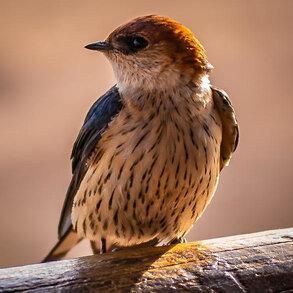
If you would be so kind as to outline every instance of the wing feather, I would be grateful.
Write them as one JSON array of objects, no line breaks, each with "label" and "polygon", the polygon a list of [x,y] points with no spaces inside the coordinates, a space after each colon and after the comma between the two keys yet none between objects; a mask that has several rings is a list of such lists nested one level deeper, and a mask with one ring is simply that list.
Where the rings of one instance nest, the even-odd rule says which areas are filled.
[{"label": "wing feather", "polygon": [[220,167],[221,169],[228,164],[231,158],[232,154],[236,149],[238,145],[239,137],[239,129],[234,109],[232,105],[226,92],[222,90],[212,87],[213,97],[214,102],[221,119],[222,125],[222,131],[221,154],[221,158]]},{"label": "wing feather", "polygon": [[90,157],[102,135],[109,123],[120,111],[122,107],[122,102],[119,95],[117,87],[114,86],[96,101],[92,106],[87,114],[83,125],[74,144],[71,156],[72,162],[72,169],[73,175],[66,195],[61,214],[58,230],[59,240],[72,229],[71,220],[71,213],[74,197],[87,170],[87,159]]}]

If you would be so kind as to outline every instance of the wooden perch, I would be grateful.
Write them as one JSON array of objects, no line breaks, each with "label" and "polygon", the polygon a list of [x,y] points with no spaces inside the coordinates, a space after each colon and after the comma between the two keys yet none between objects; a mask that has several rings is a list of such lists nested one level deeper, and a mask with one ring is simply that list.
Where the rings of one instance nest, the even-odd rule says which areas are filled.
[{"label": "wooden perch", "polygon": [[282,292],[293,289],[293,228],[236,236],[228,237],[192,243],[182,244],[165,247],[144,248],[128,250],[101,255],[91,256],[68,260],[4,269],[0,269],[0,291],[11,292],[18,292],[26,290],[37,292],[55,290],[73,292],[156,292],[244,292]]}]

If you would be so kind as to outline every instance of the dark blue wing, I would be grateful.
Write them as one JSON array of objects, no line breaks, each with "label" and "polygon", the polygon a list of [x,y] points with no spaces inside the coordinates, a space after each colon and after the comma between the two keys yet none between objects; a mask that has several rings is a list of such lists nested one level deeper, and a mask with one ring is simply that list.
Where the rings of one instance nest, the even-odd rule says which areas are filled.
[{"label": "dark blue wing", "polygon": [[62,210],[58,230],[59,239],[65,235],[71,227],[71,213],[74,197],[87,170],[87,166],[86,162],[95,148],[98,142],[109,123],[120,111],[122,107],[122,103],[116,86],[114,86],[95,102],[90,109],[85,119],[84,123],[74,144],[71,156],[72,162],[72,168],[73,176],[67,192],[64,204]]}]

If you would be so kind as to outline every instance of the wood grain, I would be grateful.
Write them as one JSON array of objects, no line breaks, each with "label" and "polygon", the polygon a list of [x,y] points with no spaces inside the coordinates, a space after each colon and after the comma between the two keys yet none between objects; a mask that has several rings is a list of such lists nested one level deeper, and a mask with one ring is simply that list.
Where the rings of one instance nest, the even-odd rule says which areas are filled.
[{"label": "wood grain", "polygon": [[101,255],[91,256],[68,260],[10,268],[0,270],[0,292],[19,292],[27,290],[31,292],[57,291],[68,292],[216,292],[270,292],[293,291],[293,228],[285,229],[214,239],[193,243],[181,244],[165,247],[155,247],[127,250]]}]

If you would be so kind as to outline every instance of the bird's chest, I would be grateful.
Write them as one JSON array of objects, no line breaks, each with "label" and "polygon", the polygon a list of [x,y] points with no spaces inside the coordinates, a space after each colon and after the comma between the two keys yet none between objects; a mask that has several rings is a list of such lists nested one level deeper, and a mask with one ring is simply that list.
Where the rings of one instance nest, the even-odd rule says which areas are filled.
[{"label": "bird's chest", "polygon": [[[219,148],[221,138],[220,129],[208,115],[201,116],[195,115],[196,109],[192,112],[185,109],[180,109],[169,111],[162,106],[148,113],[131,111],[131,108],[124,111],[110,126],[108,131],[104,135],[101,142],[101,146],[104,150],[103,157],[96,162],[99,166],[95,174],[101,173],[102,178],[107,178],[112,185],[119,189],[120,194],[125,198],[125,192],[138,198],[148,193],[148,197],[155,197],[158,193],[162,194],[168,192],[174,193],[174,191],[191,185],[196,178],[207,174],[213,164],[218,164]],[[161,185],[165,185],[165,191],[161,190]]]},{"label": "bird's chest", "polygon": [[[98,144],[96,152],[89,162],[90,166],[75,199],[75,206],[73,210],[73,223],[81,216],[94,215],[95,222],[92,226],[93,234],[96,226],[120,235],[128,229],[130,234],[139,235],[151,235],[159,230],[169,233],[173,229],[187,230],[197,216],[195,205],[195,199],[199,193],[206,193],[205,204],[208,200],[208,196],[212,194],[217,181],[220,149],[221,133],[220,125],[211,105],[200,114],[198,108],[189,106],[181,108],[177,105],[161,103],[147,111],[147,109],[125,108],[109,125]],[[91,196],[84,199],[84,194],[90,192]],[[168,227],[168,222],[172,222],[174,227]],[[182,225],[178,221],[179,211]]]}]

